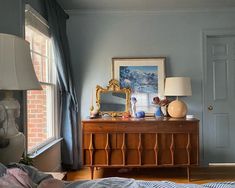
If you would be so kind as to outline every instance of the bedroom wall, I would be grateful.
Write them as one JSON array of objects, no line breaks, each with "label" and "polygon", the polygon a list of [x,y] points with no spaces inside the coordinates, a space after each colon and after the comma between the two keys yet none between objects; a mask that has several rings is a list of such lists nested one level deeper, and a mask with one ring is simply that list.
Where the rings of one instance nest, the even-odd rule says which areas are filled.
[{"label": "bedroom wall", "polygon": [[0,0],[0,32],[2,33],[6,33],[13,34],[19,36],[23,36],[24,31],[22,25],[24,19],[24,15],[22,11],[24,8],[23,9],[24,4],[24,0],[10,0],[4,1],[6,0]]},{"label": "bedroom wall", "polygon": [[[24,37],[24,17],[25,3],[28,3],[35,9],[43,16],[45,17],[45,10],[41,0],[0,0],[0,33],[7,33],[15,35],[22,37]],[[60,142],[55,145],[51,147],[47,150],[41,154],[36,157],[35,156],[34,162],[35,160],[35,166],[39,168],[40,170],[49,171],[59,170],[61,164],[60,147]],[[15,92],[15,96],[19,101],[21,105],[21,115],[19,120],[18,121],[19,126],[21,131],[23,130],[24,120],[25,114],[23,106],[24,106],[23,95],[25,95],[21,92]],[[0,91],[0,99],[2,99],[3,95],[2,91],[1,93]]]},{"label": "bedroom wall", "polygon": [[[223,29],[235,27],[235,10],[222,10],[220,11],[192,11],[164,12],[114,12],[110,11],[102,12],[97,11],[83,12],[68,12],[70,16],[67,26],[69,40],[72,60],[72,68],[75,79],[75,83],[77,90],[77,95],[80,100],[81,116],[82,119],[89,115],[89,109],[91,102],[91,93],[97,84],[106,86],[111,76],[111,59],[114,57],[152,57],[167,56],[166,69],[166,76],[188,76],[192,78],[192,89],[193,95],[184,99],[187,103],[189,108],[189,114],[193,114],[202,121],[202,77],[203,73],[202,62],[202,31],[208,29]],[[200,132],[200,140],[202,145],[202,132]]]}]

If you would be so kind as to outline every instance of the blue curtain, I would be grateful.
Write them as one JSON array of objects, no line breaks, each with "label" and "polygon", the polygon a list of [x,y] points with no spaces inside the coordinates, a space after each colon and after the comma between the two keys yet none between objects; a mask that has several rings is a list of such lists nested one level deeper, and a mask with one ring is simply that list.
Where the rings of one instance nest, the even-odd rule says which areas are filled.
[{"label": "blue curtain", "polygon": [[60,107],[60,123],[61,137],[63,137],[62,148],[62,166],[71,169],[78,169],[80,160],[79,157],[79,146],[78,130],[79,132],[78,123],[78,104],[76,96],[72,78],[70,54],[66,30],[66,21],[69,17],[68,16],[55,0],[45,0],[45,6],[47,14],[48,23],[53,41],[55,53],[55,60],[57,69],[58,77],[58,82],[60,93],[60,99],[59,103]]}]

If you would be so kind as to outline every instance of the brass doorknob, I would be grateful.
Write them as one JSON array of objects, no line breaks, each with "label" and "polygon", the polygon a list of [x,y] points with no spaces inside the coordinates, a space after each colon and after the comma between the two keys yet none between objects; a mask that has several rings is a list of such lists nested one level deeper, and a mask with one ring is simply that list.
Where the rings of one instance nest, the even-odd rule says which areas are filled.
[{"label": "brass doorknob", "polygon": [[208,105],[208,110],[211,111],[213,110],[213,106],[211,104],[209,107]]}]

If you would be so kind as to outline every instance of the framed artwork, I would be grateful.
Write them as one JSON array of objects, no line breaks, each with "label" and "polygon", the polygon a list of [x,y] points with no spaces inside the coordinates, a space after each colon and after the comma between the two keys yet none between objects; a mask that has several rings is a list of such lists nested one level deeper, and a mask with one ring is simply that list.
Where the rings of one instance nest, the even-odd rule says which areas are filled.
[{"label": "framed artwork", "polygon": [[156,110],[156,107],[152,103],[153,97],[159,96],[161,99],[164,95],[164,90],[165,68],[165,57],[157,57],[153,58],[112,58],[112,75],[113,79],[117,79],[120,83],[120,87],[127,87],[131,88],[131,97],[136,97],[137,101],[136,105],[137,111],[144,111],[147,116],[152,116]]}]

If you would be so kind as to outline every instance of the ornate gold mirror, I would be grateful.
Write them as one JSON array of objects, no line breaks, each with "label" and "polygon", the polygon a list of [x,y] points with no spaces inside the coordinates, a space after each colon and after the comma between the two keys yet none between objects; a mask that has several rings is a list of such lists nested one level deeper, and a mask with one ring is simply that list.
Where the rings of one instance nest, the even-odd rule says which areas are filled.
[{"label": "ornate gold mirror", "polygon": [[117,80],[113,79],[111,81],[110,79],[108,86],[105,88],[102,87],[98,85],[96,87],[96,102],[99,112],[101,115],[108,114],[111,116],[122,116],[124,112],[130,112],[130,96],[131,90],[128,88],[120,88],[119,82]]}]

